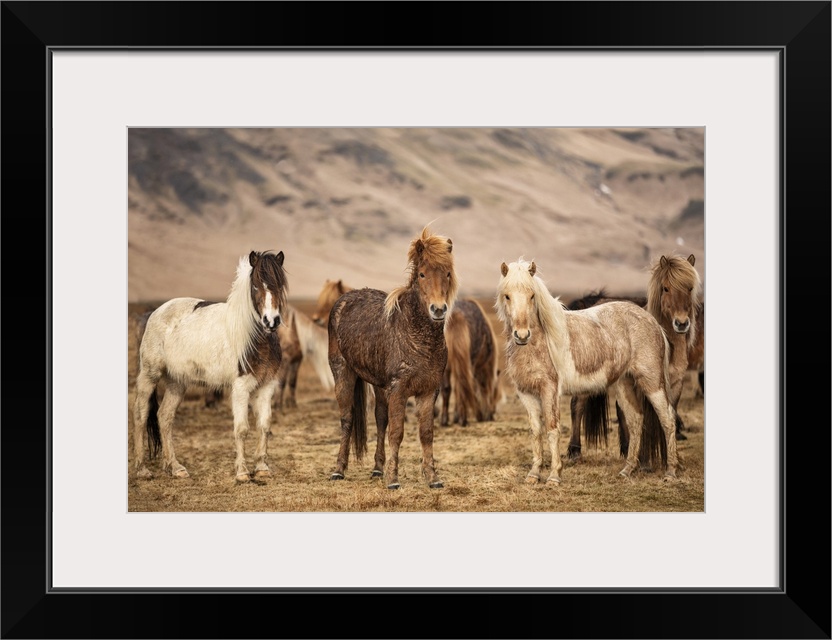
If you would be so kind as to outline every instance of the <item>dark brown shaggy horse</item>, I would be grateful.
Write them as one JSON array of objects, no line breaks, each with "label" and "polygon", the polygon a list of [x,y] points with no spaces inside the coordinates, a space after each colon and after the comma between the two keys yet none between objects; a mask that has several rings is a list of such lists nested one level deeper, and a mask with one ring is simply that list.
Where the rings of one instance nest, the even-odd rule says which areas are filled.
[{"label": "dark brown shaggy horse", "polygon": [[494,331],[481,306],[474,299],[464,298],[456,301],[453,312],[447,322],[445,332],[448,354],[448,362],[442,382],[440,424],[447,427],[450,423],[449,411],[450,397],[454,396],[454,413],[453,422],[467,427],[469,416],[473,416],[480,422],[493,420],[498,396],[497,342]]},{"label": "dark brown shaggy horse", "polygon": [[[372,477],[383,477],[389,489],[399,489],[399,450],[403,438],[406,400],[414,395],[422,450],[422,471],[431,489],[443,487],[436,471],[433,454],[434,422],[433,409],[440,387],[448,355],[444,333],[445,324],[452,311],[458,289],[452,252],[452,242],[449,238],[432,234],[427,226],[420,235],[411,242],[408,253],[409,277],[407,283],[389,293],[369,288],[356,289],[340,296],[329,314],[329,360],[335,382],[335,394],[339,405],[341,440],[335,467],[330,476],[332,480],[343,480],[348,464],[351,441],[356,460],[361,460],[366,450],[367,430],[367,384],[372,385],[375,393],[376,447]],[[389,435],[390,459],[385,458],[385,435]]]}]

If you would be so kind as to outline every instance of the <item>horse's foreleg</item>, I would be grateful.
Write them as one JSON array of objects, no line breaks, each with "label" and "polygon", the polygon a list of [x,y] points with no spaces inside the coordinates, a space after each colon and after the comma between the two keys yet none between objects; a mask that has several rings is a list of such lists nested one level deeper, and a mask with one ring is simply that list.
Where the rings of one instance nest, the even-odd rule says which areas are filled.
[{"label": "horse's foreleg", "polygon": [[185,478],[189,477],[187,470],[177,461],[174,451],[172,433],[174,420],[177,409],[184,397],[187,386],[167,379],[165,393],[158,412],[159,423],[164,464],[164,468],[169,470],[172,475],[177,478]]},{"label": "horse's foreleg", "polygon": [[[403,439],[405,411],[407,398],[399,393],[393,393],[389,395],[388,408],[388,426],[387,433],[390,455],[386,462],[385,475],[385,481],[389,489],[400,489],[398,474],[399,450]],[[380,402],[379,397],[375,401]]]},{"label": "horse's foreleg", "polygon": [[245,462],[244,442],[249,429],[248,415],[250,394],[256,384],[256,380],[253,375],[244,375],[235,379],[232,385],[231,401],[233,416],[233,428],[236,452],[235,463],[235,478],[237,482],[248,482],[251,478]]},{"label": "horse's foreleg", "polygon": [[255,454],[255,479],[271,477],[272,473],[266,461],[267,457],[267,445],[271,427],[272,403],[276,381],[266,384],[255,391],[252,400],[252,407],[256,420],[259,433],[259,439]]},{"label": "horse's foreleg", "polygon": [[431,488],[440,488],[444,486],[437,474],[433,454],[434,427],[432,410],[435,400],[434,393],[416,397],[416,409],[419,431],[419,437],[422,449],[422,467],[423,475]]},{"label": "horse's foreleg", "polygon": [[528,413],[532,450],[532,466],[526,477],[526,483],[533,484],[538,483],[540,476],[540,471],[543,461],[543,437],[542,408],[541,403],[539,398],[533,395],[518,391],[518,396]]},{"label": "horse's foreleg", "polygon": [[665,479],[675,478],[678,464],[678,458],[676,436],[676,429],[675,412],[671,403],[666,394],[660,390],[646,394],[661,423],[665,435],[667,448],[667,466],[664,473]]},{"label": "horse's foreleg", "polygon": [[563,464],[561,459],[559,446],[560,430],[560,417],[559,392],[555,388],[550,395],[542,397],[541,401],[551,459],[551,470],[546,482],[553,484],[560,484],[561,480],[561,473]]},{"label": "horse's foreleg", "polygon": [[373,387],[375,400],[374,413],[377,428],[376,449],[374,457],[374,466],[371,476],[372,478],[383,477],[385,461],[385,439],[388,423],[388,398],[382,389]]},{"label": "horse's foreleg", "polygon": [[149,401],[156,388],[156,382],[152,380],[145,373],[141,372],[137,375],[133,417],[133,430],[134,464],[138,478],[151,478],[152,474],[146,467],[144,459],[144,438],[150,409]]}]

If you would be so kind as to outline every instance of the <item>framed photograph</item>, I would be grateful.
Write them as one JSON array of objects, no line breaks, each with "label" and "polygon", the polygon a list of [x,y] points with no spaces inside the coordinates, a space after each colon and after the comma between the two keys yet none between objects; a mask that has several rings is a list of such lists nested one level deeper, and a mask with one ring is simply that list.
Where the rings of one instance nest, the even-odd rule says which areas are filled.
[{"label": "framed photograph", "polygon": [[[445,620],[459,620],[457,598],[488,603],[490,616],[467,616],[464,627],[448,623],[449,636],[830,638],[829,429],[806,428],[808,398],[828,397],[828,376],[807,373],[803,352],[822,352],[817,332],[801,328],[794,314],[807,272],[828,289],[830,186],[830,2],[665,3],[534,3],[434,4],[292,3],[2,3],[6,239],[46,238],[34,279],[23,253],[7,247],[6,284],[7,390],[3,446],[3,638],[284,636],[347,637],[356,632],[337,623],[388,594],[418,607],[429,597],[431,613],[401,623],[409,636],[433,637]],[[639,512],[513,512],[325,513],[327,509],[215,513],[208,509],[132,509],[126,476],[125,309],[129,287],[130,251],[154,251],[128,232],[130,137],[141,130],[372,129],[391,132],[414,129],[525,131],[551,129],[704,131],[704,237],[709,299],[704,508]],[[16,334],[32,335],[32,318],[44,318],[45,356],[11,358]],[[419,34],[390,36],[371,27],[380,6]],[[555,612],[530,630],[524,619],[538,603]],[[186,255],[197,245],[184,232],[170,248]],[[312,215],[313,205],[283,212],[275,200],[274,217]],[[310,627],[305,608],[322,604],[329,613]],[[37,418],[19,425],[18,397]],[[232,606],[264,607],[265,615],[236,614]]]}]

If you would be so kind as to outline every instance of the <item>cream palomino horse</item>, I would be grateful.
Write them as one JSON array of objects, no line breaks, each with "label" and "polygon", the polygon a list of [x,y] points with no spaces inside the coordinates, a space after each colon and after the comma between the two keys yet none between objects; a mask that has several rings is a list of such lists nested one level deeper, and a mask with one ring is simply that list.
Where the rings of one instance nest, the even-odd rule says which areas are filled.
[{"label": "cream palomino horse", "polygon": [[510,264],[502,263],[495,307],[503,326],[506,339],[506,371],[515,384],[518,396],[528,412],[532,439],[533,460],[526,482],[538,483],[543,462],[544,426],[551,457],[551,470],[546,482],[557,484],[561,482],[562,465],[559,442],[560,395],[592,393],[615,387],[630,428],[629,446],[626,463],[619,475],[628,478],[637,467],[642,434],[642,406],[636,393],[643,392],[655,409],[667,439],[667,463],[665,478],[675,478],[678,463],[675,434],[675,413],[669,398],[668,365],[669,346],[663,331],[654,317],[640,306],[627,302],[613,302],[577,311],[568,310],[557,297],[552,296],[537,271],[536,265],[521,259]]}]

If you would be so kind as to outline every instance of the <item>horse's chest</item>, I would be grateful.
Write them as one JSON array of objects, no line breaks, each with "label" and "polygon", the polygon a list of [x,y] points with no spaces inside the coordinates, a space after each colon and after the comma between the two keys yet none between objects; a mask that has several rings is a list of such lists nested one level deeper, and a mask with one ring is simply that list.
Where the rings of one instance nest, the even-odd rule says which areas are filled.
[{"label": "horse's chest", "polygon": [[509,351],[507,365],[507,373],[514,382],[517,389],[522,392],[539,395],[545,388],[558,385],[558,375],[546,353],[541,352],[532,346],[526,347],[515,347]]}]

